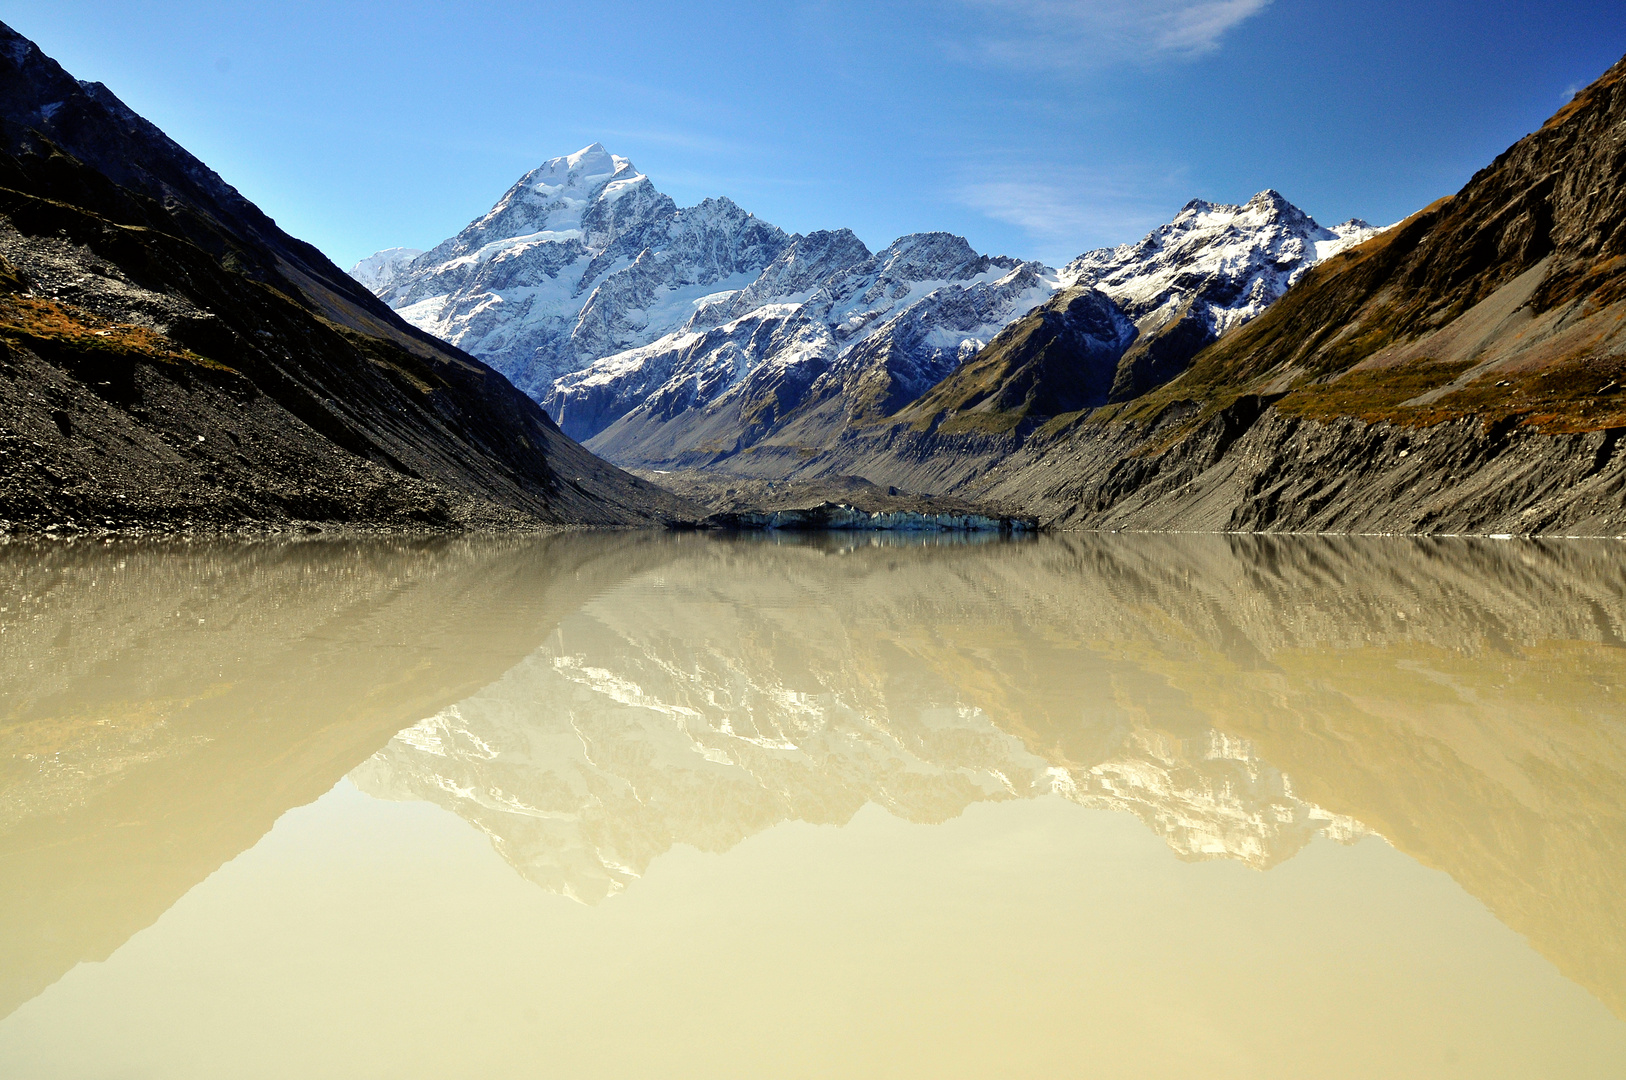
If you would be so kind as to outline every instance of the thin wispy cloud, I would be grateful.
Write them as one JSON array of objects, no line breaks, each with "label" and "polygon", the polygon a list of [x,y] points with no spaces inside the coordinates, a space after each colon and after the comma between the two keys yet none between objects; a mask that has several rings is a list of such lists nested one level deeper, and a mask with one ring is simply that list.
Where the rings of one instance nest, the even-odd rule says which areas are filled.
[{"label": "thin wispy cloud", "polygon": [[1069,175],[1033,178],[1015,174],[1000,176],[966,176],[948,193],[952,201],[1002,223],[1020,228],[1031,237],[1041,258],[1059,264],[1089,249],[1135,240],[1166,219],[1180,181],[1175,177],[1150,178],[1110,175],[1091,170],[1081,170]]},{"label": "thin wispy cloud", "polygon": [[1214,51],[1232,29],[1266,9],[1272,0],[957,0],[978,13],[986,25],[977,40],[957,43],[953,50],[968,58],[1046,66],[1088,66],[1103,62],[1167,57],[1190,58]]}]

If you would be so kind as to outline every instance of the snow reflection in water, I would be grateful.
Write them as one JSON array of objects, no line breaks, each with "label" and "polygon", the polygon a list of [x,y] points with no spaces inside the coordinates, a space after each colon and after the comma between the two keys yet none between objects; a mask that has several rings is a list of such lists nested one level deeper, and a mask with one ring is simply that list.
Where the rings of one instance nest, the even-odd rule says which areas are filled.
[{"label": "snow reflection in water", "polygon": [[1423,865],[1441,869],[1619,1017],[1626,1008],[1626,649],[1626,583],[1616,544],[1103,535],[1006,541],[881,535],[718,537],[620,535],[449,541],[20,548],[0,552],[10,601],[0,615],[7,773],[0,797],[0,1007],[12,1012],[81,960],[103,959],[268,830],[282,812],[318,797],[344,775],[373,796],[438,804],[475,825],[525,879],[588,904],[646,889],[637,879],[685,851],[730,852],[786,822],[843,825],[872,804],[909,823],[960,822],[974,806],[1056,800],[1133,814],[1181,859],[1278,867],[1321,835],[1346,844],[1375,833]]}]

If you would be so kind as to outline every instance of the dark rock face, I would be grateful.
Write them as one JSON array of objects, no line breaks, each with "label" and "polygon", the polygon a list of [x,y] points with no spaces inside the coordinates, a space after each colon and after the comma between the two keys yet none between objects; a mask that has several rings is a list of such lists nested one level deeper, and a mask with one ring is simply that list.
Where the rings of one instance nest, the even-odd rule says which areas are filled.
[{"label": "dark rock face", "polygon": [[689,330],[717,326],[748,314],[767,304],[800,294],[809,294],[826,281],[872,258],[872,254],[850,229],[819,230],[792,238],[775,259],[750,285],[717,304],[703,307],[688,321]]},{"label": "dark rock face", "polygon": [[1031,263],[1015,266],[1007,281],[964,289],[945,289],[934,293],[897,315],[888,325],[855,347],[811,388],[814,399],[842,396],[848,420],[867,421],[889,416],[932,389],[971,354],[932,343],[943,328],[968,334],[1008,318],[1009,296],[1033,292],[1040,287],[1040,266]]},{"label": "dark rock face", "polygon": [[285,527],[297,522],[412,528],[647,522],[687,511],[667,494],[602,463],[563,436],[540,409],[488,367],[408,326],[313,248],[282,233],[269,218],[101,86],[77,83],[28,41],[0,26],[0,397],[6,404],[0,430],[0,521],[8,528]]},{"label": "dark rock face", "polygon": [[904,413],[922,423],[963,421],[975,417],[986,417],[997,427],[1011,427],[1030,418],[1045,418],[1106,404],[1114,385],[1115,372],[1126,347],[1136,339],[1136,329],[1112,301],[1093,288],[1068,289],[1000,333],[987,347]]},{"label": "dark rock face", "polygon": [[1109,402],[1129,401],[1169,382],[1185,371],[1194,356],[1214,340],[1213,332],[1199,313],[1192,310],[1192,304],[1186,303],[1174,318],[1151,332],[1141,335],[1125,352],[1118,362],[1107,398]]}]

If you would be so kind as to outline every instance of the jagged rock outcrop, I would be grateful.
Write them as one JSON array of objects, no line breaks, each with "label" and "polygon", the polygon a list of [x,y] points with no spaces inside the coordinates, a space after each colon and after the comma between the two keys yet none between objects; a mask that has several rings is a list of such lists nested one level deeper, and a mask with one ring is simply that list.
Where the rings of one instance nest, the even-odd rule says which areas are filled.
[{"label": "jagged rock outcrop", "polygon": [[1112,298],[1145,333],[1177,318],[1187,306],[1215,338],[1261,314],[1316,264],[1382,231],[1357,218],[1327,229],[1275,191],[1266,189],[1241,207],[1192,200],[1171,220],[1135,243],[1085,253],[1066,266],[1062,275],[1071,284],[1096,288]]},{"label": "jagged rock outcrop", "polygon": [[16,32],[0,26],[0,395],[0,529],[281,528],[309,522],[408,528],[650,522],[688,510],[666,493],[600,462],[563,435],[537,406],[481,362],[409,326],[313,248],[288,236],[228,184],[97,83],[79,83]]}]

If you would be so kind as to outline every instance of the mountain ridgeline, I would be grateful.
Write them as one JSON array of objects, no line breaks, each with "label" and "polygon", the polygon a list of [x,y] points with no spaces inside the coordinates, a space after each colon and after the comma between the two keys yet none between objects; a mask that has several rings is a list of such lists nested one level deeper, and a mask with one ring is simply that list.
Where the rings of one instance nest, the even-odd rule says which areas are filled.
[{"label": "mountain ridgeline", "polygon": [[[515,356],[552,381],[523,383],[587,447],[624,466],[745,480],[850,481],[965,498],[1062,527],[1616,533],[1626,529],[1626,459],[1617,451],[1625,424],[1626,206],[1619,187],[1626,137],[1626,89],[1619,64],[1476,176],[1463,190],[1384,230],[1356,220],[1326,229],[1272,190],[1236,207],[1195,201],[1139,243],[1084,254],[1063,268],[980,254],[949,234],[910,235],[873,254],[847,232],[750,240],[766,227],[747,214],[711,236],[714,247],[739,257],[696,259],[685,216],[715,220],[715,201],[681,211],[647,193],[637,205],[662,206],[663,224],[626,242],[613,259],[573,222],[609,218],[622,190],[646,192],[649,181],[618,157],[612,173],[579,170],[601,147],[547,163],[494,209],[525,195],[535,206],[524,233],[405,259],[383,253],[354,271],[394,259],[383,295],[416,325],[469,344],[447,312],[476,307],[505,353],[472,348],[518,378]],[[509,286],[467,296],[428,285],[473,258],[508,263]],[[541,294],[556,298],[544,328],[532,313]],[[586,244],[567,273],[562,244]]]},{"label": "mountain ridgeline", "polygon": [[[1618,534],[1626,530],[1626,390],[1626,64],[1623,60],[1454,194],[1367,242],[1319,264],[1263,315],[1201,351],[1179,377],[1126,403],[1058,418],[991,469],[960,481],[963,495],[1020,502],[1056,524],[1073,527]],[[852,454],[894,464],[892,482],[909,469],[902,454],[873,446]]]},{"label": "mountain ridgeline", "polygon": [[906,235],[874,254],[847,229],[788,236],[719,198],[680,210],[627,161],[596,144],[528,172],[486,215],[428,253],[395,248],[363,260],[351,272],[414,324],[480,354],[539,399],[566,431],[613,461],[642,466],[737,466],[742,453],[801,455],[837,442],[845,432],[899,416],[1028,318],[1080,333],[1084,371],[1070,353],[1058,398],[1066,410],[1132,395],[1177,374],[1198,349],[1262,311],[1315,263],[1378,231],[1358,220],[1327,230],[1272,190],[1239,207],[1195,202],[1138,244],[1086,253],[1064,268],[975,252],[962,237],[940,232]]},{"label": "mountain ridgeline", "polygon": [[679,500],[600,461],[564,436],[540,408],[479,360],[411,326],[309,245],[288,236],[255,206],[100,84],[77,81],[26,39],[0,24],[0,401],[0,529],[79,531],[115,528],[525,527],[550,524],[639,524],[689,514]]}]

